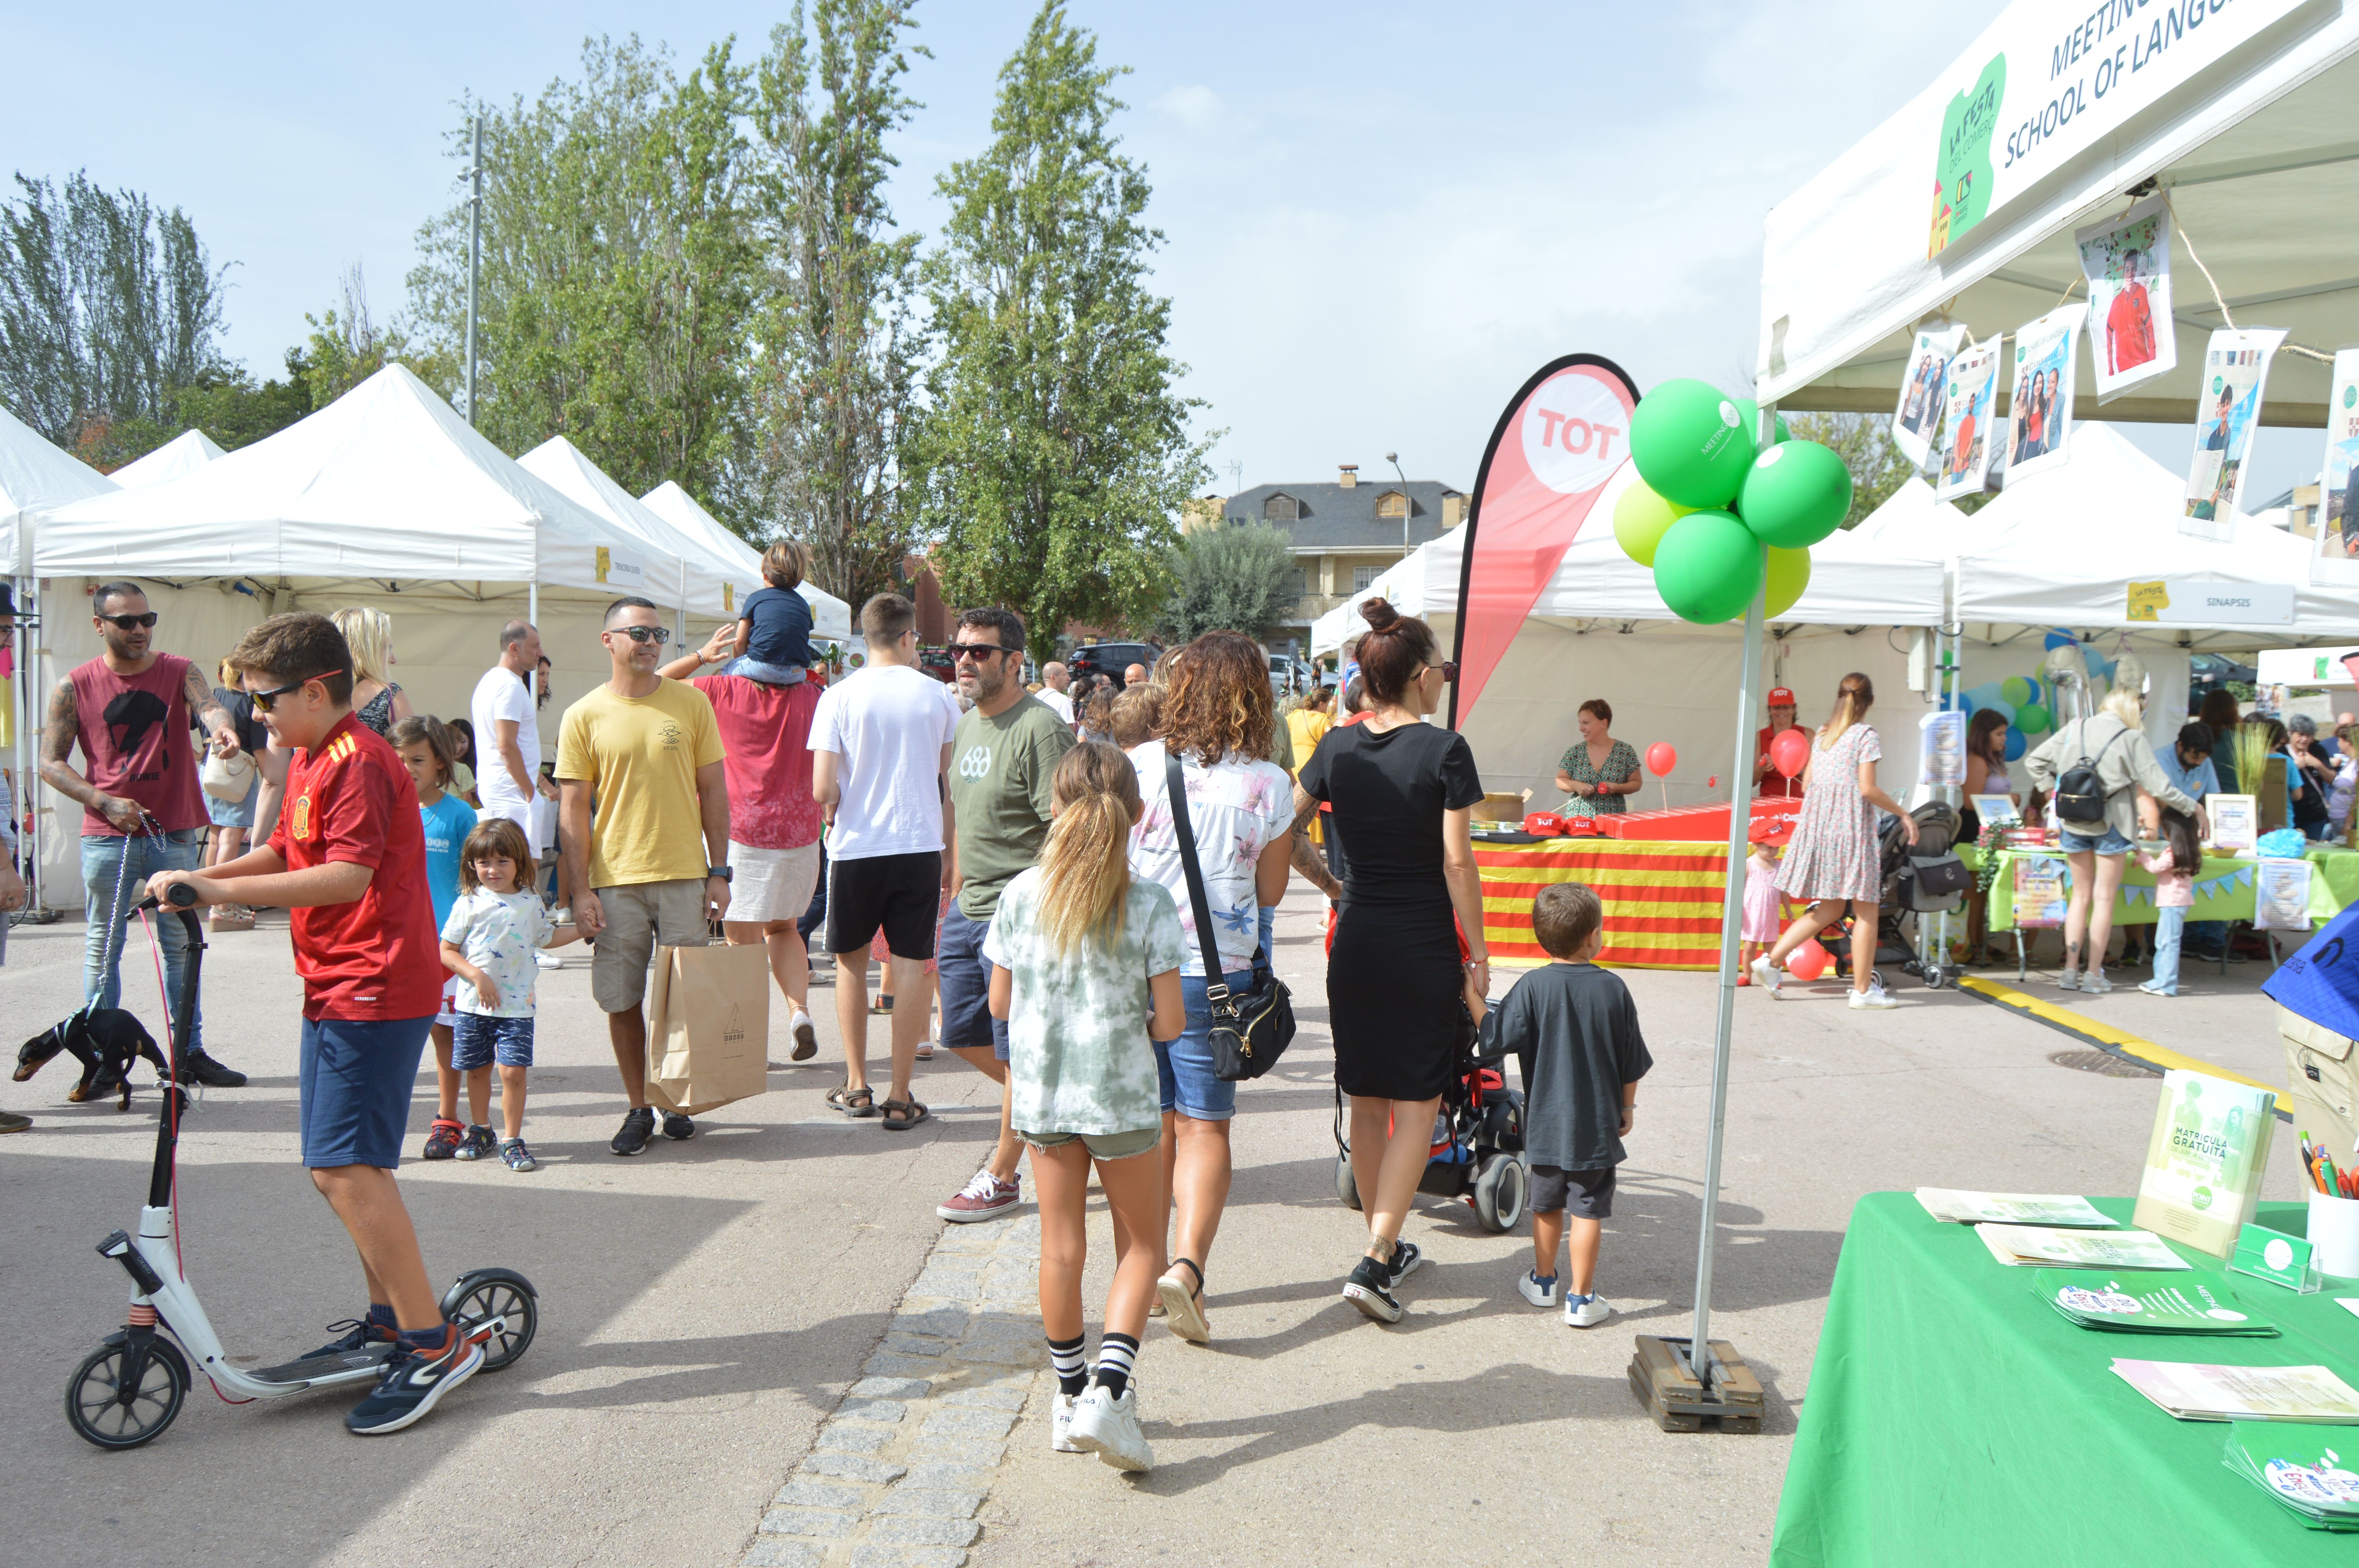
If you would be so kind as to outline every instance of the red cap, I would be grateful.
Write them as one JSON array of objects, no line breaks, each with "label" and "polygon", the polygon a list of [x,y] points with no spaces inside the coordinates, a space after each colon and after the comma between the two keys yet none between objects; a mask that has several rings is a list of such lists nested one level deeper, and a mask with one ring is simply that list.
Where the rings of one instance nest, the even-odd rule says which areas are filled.
[{"label": "red cap", "polygon": [[1792,707],[1796,706],[1796,699],[1792,691],[1788,688],[1779,687],[1770,690],[1767,696],[1767,705],[1770,707],[1784,706]]}]

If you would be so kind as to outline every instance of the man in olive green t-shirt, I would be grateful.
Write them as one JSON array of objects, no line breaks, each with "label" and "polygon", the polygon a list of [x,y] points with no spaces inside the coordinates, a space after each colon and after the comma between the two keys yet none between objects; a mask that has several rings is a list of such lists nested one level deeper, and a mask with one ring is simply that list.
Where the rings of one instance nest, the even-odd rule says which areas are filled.
[{"label": "man in olive green t-shirt", "polygon": [[1053,709],[1026,691],[1019,678],[1026,635],[1021,619],[1007,610],[980,609],[962,612],[951,643],[961,693],[973,702],[953,733],[948,784],[953,814],[952,905],[944,914],[936,950],[942,1044],[1003,1087],[1003,1123],[992,1158],[961,1193],[938,1207],[938,1216],[955,1222],[985,1219],[1013,1208],[1021,1201],[1016,1167],[1021,1146],[1008,1123],[1007,1025],[989,1014],[991,968],[981,951],[1001,892],[1010,880],[1035,862],[1047,838],[1055,767],[1077,741]]}]

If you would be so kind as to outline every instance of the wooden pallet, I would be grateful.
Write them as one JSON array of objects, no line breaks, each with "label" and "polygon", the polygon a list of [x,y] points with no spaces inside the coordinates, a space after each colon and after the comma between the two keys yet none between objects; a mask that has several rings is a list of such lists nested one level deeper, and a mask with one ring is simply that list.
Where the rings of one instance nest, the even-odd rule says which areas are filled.
[{"label": "wooden pallet", "polygon": [[1712,1427],[1731,1433],[1757,1433],[1765,1401],[1761,1385],[1728,1341],[1710,1341],[1710,1348],[1718,1358],[1725,1377],[1708,1395],[1701,1384],[1689,1374],[1680,1358],[1690,1341],[1638,1335],[1627,1374],[1634,1393],[1658,1425],[1666,1432],[1694,1432]]}]

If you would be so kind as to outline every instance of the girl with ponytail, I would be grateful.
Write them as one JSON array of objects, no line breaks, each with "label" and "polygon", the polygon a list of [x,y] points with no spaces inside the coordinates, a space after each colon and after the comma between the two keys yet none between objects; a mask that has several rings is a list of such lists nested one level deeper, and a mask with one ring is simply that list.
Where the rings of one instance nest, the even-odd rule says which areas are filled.
[{"label": "girl with ponytail", "polygon": [[[1180,970],[1184,938],[1175,905],[1162,885],[1131,878],[1128,844],[1143,806],[1132,761],[1114,746],[1087,741],[1064,755],[1052,778],[1051,822],[1039,863],[1017,874],[1001,894],[982,951],[991,965],[990,1011],[1008,1024],[1011,1124],[1031,1148],[1042,1231],[1038,1299],[1059,1388],[1052,1403],[1052,1449],[1096,1453],[1110,1465],[1136,1472],[1151,1468],[1154,1458],[1139,1427],[1133,1367],[1162,1261],[1164,1223],[1160,1095],[1154,1042],[1175,1038],[1185,1024]],[[1082,1292],[1087,1189],[1093,1163],[1113,1216],[1117,1253],[1094,1379],[1085,1356]]]}]

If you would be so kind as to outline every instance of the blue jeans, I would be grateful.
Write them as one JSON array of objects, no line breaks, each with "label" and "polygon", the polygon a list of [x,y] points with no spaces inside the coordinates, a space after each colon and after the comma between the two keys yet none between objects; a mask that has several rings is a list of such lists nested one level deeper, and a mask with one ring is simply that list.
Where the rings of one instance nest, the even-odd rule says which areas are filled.
[{"label": "blue jeans", "polygon": [[[128,926],[137,922],[132,908],[145,897],[146,880],[157,871],[197,871],[203,849],[203,829],[185,829],[165,834],[161,841],[111,835],[84,835],[81,841],[82,871],[86,889],[85,1000],[103,1007],[121,1007],[123,991],[120,970],[125,947],[136,937]],[[178,914],[150,912],[162,947],[166,983],[171,1000],[166,1018],[174,1018],[188,960],[186,932]],[[192,1053],[201,1048],[201,1011],[194,1012],[186,1048]],[[118,872],[123,885],[119,911],[114,907]]]},{"label": "blue jeans", "polygon": [[2187,911],[2184,907],[2166,907],[2159,910],[2155,930],[2155,948],[2150,988],[2160,994],[2175,995],[2179,978],[2180,959]]}]

